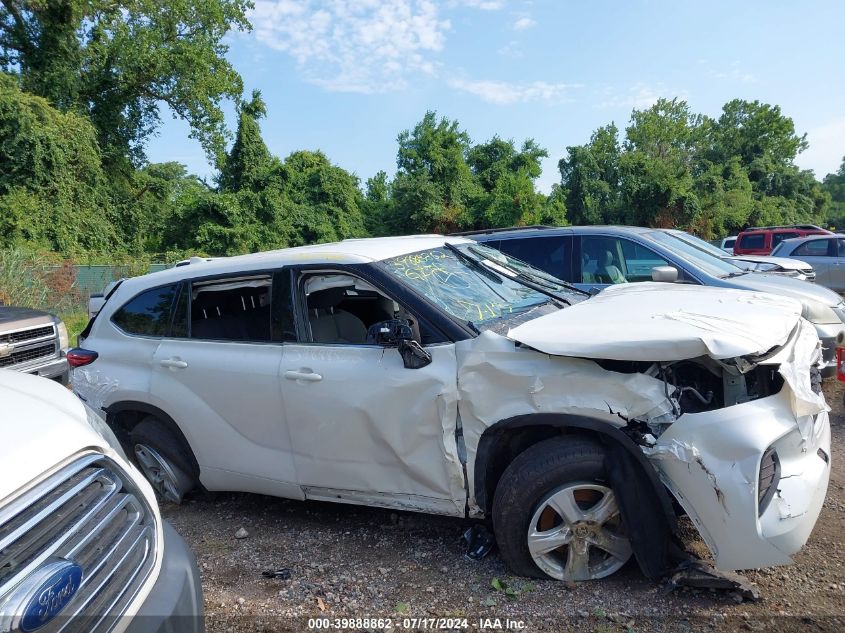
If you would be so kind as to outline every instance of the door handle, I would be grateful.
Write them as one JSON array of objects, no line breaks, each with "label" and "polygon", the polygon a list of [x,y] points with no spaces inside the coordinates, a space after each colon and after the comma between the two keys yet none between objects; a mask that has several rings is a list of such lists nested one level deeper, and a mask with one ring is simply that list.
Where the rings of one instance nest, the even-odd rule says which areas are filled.
[{"label": "door handle", "polygon": [[159,361],[159,364],[163,367],[174,369],[183,369],[188,367],[188,363],[182,360],[175,358],[171,358],[169,359],[164,359]]},{"label": "door handle", "polygon": [[302,369],[300,370],[289,370],[285,372],[285,378],[289,380],[312,382],[321,381],[323,377],[321,374],[314,372],[309,369]]}]

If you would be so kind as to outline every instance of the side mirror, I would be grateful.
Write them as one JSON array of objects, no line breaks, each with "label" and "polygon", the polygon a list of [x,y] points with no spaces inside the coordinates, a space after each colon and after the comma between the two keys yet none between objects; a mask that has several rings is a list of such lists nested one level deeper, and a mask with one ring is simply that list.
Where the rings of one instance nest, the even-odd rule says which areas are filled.
[{"label": "side mirror", "polygon": [[675,283],[678,279],[679,273],[676,267],[670,266],[658,266],[652,268],[651,271],[652,280],[656,282]]},{"label": "side mirror", "polygon": [[368,339],[376,344],[392,347],[396,347],[403,361],[404,368],[415,369],[424,367],[432,362],[432,355],[420,345],[413,337],[413,331],[407,321],[399,319],[393,319],[380,322],[371,326],[368,335]]}]

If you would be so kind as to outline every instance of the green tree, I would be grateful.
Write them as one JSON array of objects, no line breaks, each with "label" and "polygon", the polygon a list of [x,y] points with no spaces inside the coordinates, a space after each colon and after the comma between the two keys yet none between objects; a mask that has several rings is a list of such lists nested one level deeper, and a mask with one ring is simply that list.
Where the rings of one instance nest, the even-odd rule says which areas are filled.
[{"label": "green tree", "polygon": [[246,16],[251,0],[61,0],[0,0],[0,68],[19,74],[25,90],[44,97],[61,110],[86,114],[94,125],[108,172],[129,173],[129,163],[142,164],[144,142],[159,124],[160,104],[166,103],[175,115],[189,122],[192,137],[198,139],[216,165],[223,157],[225,129],[220,100],[239,97],[242,89],[240,77],[225,56],[228,50],[225,37],[230,31],[250,29]]},{"label": "green tree", "polygon": [[364,199],[362,203],[362,209],[364,224],[367,232],[372,235],[377,236],[389,235],[395,232],[393,224],[393,204],[391,186],[386,171],[380,170],[377,174],[366,181]]},{"label": "green tree", "polygon": [[837,172],[829,174],[824,178],[822,186],[823,190],[830,196],[832,201],[828,217],[828,222],[839,230],[845,229],[845,156]]},{"label": "green tree", "polygon": [[251,102],[241,102],[239,109],[239,119],[235,142],[225,161],[220,173],[220,188],[224,191],[238,191],[245,188],[256,190],[263,185],[271,162],[271,154],[262,138],[258,120],[266,115],[266,107],[258,90],[253,90]]},{"label": "green tree", "polygon": [[393,182],[393,199],[395,211],[395,227],[398,232],[406,233],[429,232],[448,232],[473,226],[473,219],[471,209],[474,201],[482,192],[474,177],[465,157],[470,147],[469,135],[459,128],[459,122],[441,118],[438,122],[436,112],[429,111],[412,131],[404,130],[398,137],[399,148],[397,162],[398,170]]},{"label": "green tree", "polygon": [[496,136],[489,141],[472,147],[467,151],[467,162],[484,195],[477,196],[474,207],[474,227],[479,228],[521,225],[533,222],[541,216],[547,198],[535,190],[535,181],[542,173],[541,160],[549,155],[547,151],[536,144],[533,139],[526,140],[518,152],[512,140],[506,141]]},{"label": "green tree", "polygon": [[0,73],[0,209],[0,244],[27,243],[51,250],[72,253],[88,250],[102,252],[121,247],[122,243],[115,228],[116,213],[108,192],[108,183],[102,171],[95,130],[85,118],[76,114],[59,112],[44,99],[21,91],[14,77]]},{"label": "green tree", "polygon": [[575,224],[595,224],[618,222],[620,212],[619,191],[619,164],[621,153],[618,137],[618,128],[612,123],[595,131],[587,145],[567,147],[568,157],[560,160],[558,164],[561,175],[561,190],[565,200],[566,212],[569,220]]}]

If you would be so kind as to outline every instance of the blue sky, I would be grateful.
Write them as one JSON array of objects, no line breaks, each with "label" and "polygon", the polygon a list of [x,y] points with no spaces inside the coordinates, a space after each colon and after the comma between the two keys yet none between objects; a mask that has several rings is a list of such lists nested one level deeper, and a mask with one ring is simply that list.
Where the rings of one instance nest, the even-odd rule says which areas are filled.
[{"label": "blue sky", "polygon": [[[845,1],[767,0],[689,2],[678,0],[255,0],[252,33],[230,35],[230,59],[243,78],[246,94],[258,87],[267,103],[268,117],[262,121],[263,135],[272,152],[283,157],[297,149],[317,149],[364,180],[382,169],[394,173],[398,133],[419,121],[428,109],[458,121],[476,143],[497,135],[518,141],[532,137],[550,152],[538,185],[546,192],[559,178],[557,163],[568,145],[583,144],[595,128],[613,121],[623,128],[633,108],[649,107],[658,97],[682,97],[697,111],[716,117],[725,102],[735,97],[778,104],[807,136],[811,146],[796,162],[821,177],[838,168],[845,151]],[[198,144],[188,138],[188,126],[164,113],[165,123],[147,148],[150,161],[178,160],[200,176],[213,174]],[[235,126],[234,108],[228,106],[228,122]]]}]

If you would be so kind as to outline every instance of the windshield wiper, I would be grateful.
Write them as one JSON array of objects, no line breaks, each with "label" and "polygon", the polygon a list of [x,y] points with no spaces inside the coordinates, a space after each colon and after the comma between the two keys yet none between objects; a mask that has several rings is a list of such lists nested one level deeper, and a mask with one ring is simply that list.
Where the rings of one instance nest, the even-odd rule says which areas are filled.
[{"label": "windshield wiper", "polygon": [[[589,297],[589,293],[584,291],[569,283],[556,277],[553,281],[549,281],[538,275],[533,274],[511,264],[506,259],[505,261],[493,260],[493,263],[506,269],[517,276],[521,280],[536,284],[548,289],[552,292],[556,292],[555,288],[560,287]],[[467,250],[487,260],[484,255],[470,245]],[[571,304],[567,299],[560,297],[561,299],[566,301]],[[559,295],[554,296],[559,298]]]},{"label": "windshield wiper", "polygon": [[737,270],[739,271],[732,272],[726,275],[721,277],[721,279],[729,279],[743,275],[747,274],[751,271],[745,270]]}]

